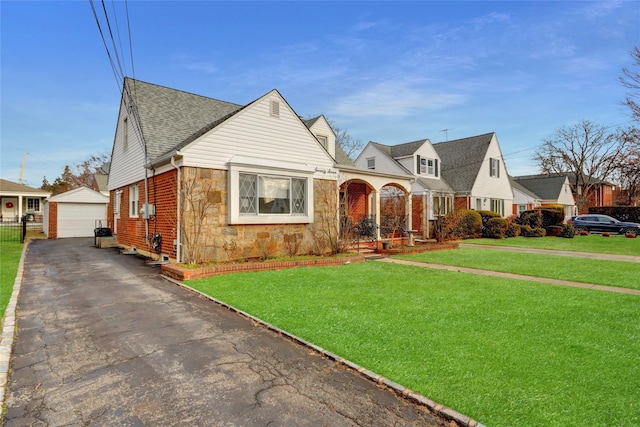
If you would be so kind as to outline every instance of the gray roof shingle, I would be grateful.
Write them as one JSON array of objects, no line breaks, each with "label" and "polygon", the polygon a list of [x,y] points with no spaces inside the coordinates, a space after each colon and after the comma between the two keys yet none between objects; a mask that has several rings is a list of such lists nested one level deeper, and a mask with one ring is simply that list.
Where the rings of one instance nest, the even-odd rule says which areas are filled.
[{"label": "gray roof shingle", "polygon": [[472,189],[489,146],[495,133],[491,132],[486,134],[455,140],[433,144],[433,146],[441,160],[441,175],[451,186],[457,192],[470,192]]},{"label": "gray roof shingle", "polygon": [[147,149],[148,160],[152,161],[173,150],[178,150],[241,110],[243,106],[181,91],[125,77],[124,86],[124,91],[130,94],[132,102],[138,115]]},{"label": "gray roof shingle", "polygon": [[564,175],[537,175],[535,176],[531,176],[513,177],[514,181],[536,194],[543,200],[557,200],[563,188],[563,185],[568,176]]}]

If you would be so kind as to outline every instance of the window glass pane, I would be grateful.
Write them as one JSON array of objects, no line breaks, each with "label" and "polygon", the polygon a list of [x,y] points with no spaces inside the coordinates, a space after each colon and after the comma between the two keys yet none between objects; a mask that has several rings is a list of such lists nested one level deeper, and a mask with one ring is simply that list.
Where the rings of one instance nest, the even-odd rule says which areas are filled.
[{"label": "window glass pane", "polygon": [[290,214],[290,179],[286,178],[282,178],[259,176],[259,213],[264,214]]},{"label": "window glass pane", "polygon": [[256,203],[256,175],[243,174],[239,174],[239,198],[240,196],[239,210],[240,214],[257,214]]},{"label": "window glass pane", "polygon": [[431,159],[429,159],[428,162],[428,169],[427,173],[430,175],[434,175],[434,161]]},{"label": "window glass pane", "polygon": [[369,158],[371,159],[367,159],[367,168],[370,169],[375,169],[375,158]]},{"label": "window glass pane", "polygon": [[292,179],[292,213],[297,214],[304,214],[306,210],[305,209],[305,195],[306,179]]}]

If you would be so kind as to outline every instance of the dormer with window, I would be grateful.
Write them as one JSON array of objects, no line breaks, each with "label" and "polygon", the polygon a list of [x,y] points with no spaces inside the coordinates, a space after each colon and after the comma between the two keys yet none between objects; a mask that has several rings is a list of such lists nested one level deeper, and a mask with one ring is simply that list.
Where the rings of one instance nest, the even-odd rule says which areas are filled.
[{"label": "dormer with window", "polygon": [[439,177],[439,163],[437,158],[430,158],[417,155],[417,162],[416,175],[419,175],[429,177]]}]

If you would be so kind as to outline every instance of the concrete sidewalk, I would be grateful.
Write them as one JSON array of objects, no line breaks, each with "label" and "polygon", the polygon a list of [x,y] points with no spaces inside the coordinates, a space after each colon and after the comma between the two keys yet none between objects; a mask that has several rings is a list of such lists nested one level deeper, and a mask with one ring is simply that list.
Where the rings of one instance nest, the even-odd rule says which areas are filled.
[{"label": "concrete sidewalk", "polygon": [[640,256],[621,255],[583,252],[554,250],[540,249],[517,247],[476,244],[460,243],[458,247],[476,248],[512,252],[516,252],[551,255],[567,257],[574,257],[592,259],[596,259],[613,261],[636,262],[640,263]]},{"label": "concrete sidewalk", "polygon": [[[414,266],[482,275],[496,277],[529,281],[581,288],[640,296],[640,290],[570,281],[509,273],[457,266],[433,263],[412,261],[394,258],[381,258],[376,261]],[[480,247],[483,249],[491,249],[515,252],[550,254],[561,256],[571,256],[595,259],[601,259],[632,262],[640,262],[640,257],[636,257],[576,252],[554,251],[535,249],[485,245],[467,244],[460,244],[460,247]],[[628,260],[638,258],[638,261],[630,261]]]}]

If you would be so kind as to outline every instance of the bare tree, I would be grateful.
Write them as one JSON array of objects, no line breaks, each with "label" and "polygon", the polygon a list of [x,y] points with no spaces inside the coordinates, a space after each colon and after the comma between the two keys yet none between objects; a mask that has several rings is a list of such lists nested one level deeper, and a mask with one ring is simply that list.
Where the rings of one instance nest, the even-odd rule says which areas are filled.
[{"label": "bare tree", "polygon": [[599,181],[604,181],[610,178],[622,163],[623,154],[628,142],[623,139],[617,138],[615,134],[608,132],[607,128],[587,120],[583,120],[575,125],[562,127],[555,132],[551,138],[545,140],[543,144],[537,151],[534,157],[542,172],[547,174],[564,173],[575,174],[575,181],[572,186],[579,212],[588,206],[590,191]]},{"label": "bare tree", "polygon": [[622,139],[627,146],[626,153],[622,162],[616,172],[617,180],[621,188],[617,202],[623,205],[634,206],[640,199],[640,129],[633,127],[620,132],[619,138]]},{"label": "bare tree", "polygon": [[406,195],[404,191],[397,187],[389,185],[381,188],[380,201],[381,231],[389,237],[391,248],[393,240],[398,232],[402,231],[406,226]]},{"label": "bare tree", "polygon": [[214,192],[214,184],[210,177],[199,175],[206,174],[206,170],[198,170],[191,168],[184,168],[181,185],[181,220],[182,238],[185,250],[183,256],[184,262],[199,264],[211,259],[211,249],[206,245],[204,229],[205,219],[215,205],[220,202],[218,192]]},{"label": "bare tree", "polygon": [[[640,104],[637,102],[640,97],[640,72],[624,67],[622,71],[623,71],[624,76],[620,77],[620,81],[625,87],[634,90],[627,95],[623,104],[629,107],[631,111],[633,120],[640,122]],[[635,48],[631,51],[631,55],[635,63],[633,64],[637,67],[640,67],[640,49],[637,47],[633,47]]]},{"label": "bare tree", "polygon": [[53,184],[49,184],[46,175],[43,179],[42,189],[52,191],[55,195],[66,191],[84,186],[90,188],[93,182],[95,173],[101,172],[101,166],[105,164],[109,158],[106,154],[93,154],[83,162],[75,164],[71,167],[66,165],[61,176],[55,179]]},{"label": "bare tree", "polygon": [[345,153],[350,159],[354,160],[357,155],[363,149],[365,145],[362,140],[353,138],[346,129],[344,129],[338,126],[335,121],[331,120],[327,120],[329,124],[335,133],[336,135],[336,143]]},{"label": "bare tree", "polygon": [[309,252],[320,255],[328,251],[334,254],[346,252],[347,246],[347,240],[341,235],[345,229],[340,225],[341,215],[340,208],[341,202],[340,198],[344,198],[348,197],[345,192],[339,192],[335,182],[331,181],[319,181],[314,189],[314,206],[318,206],[322,208],[316,211],[314,224],[310,229],[312,245]]}]

